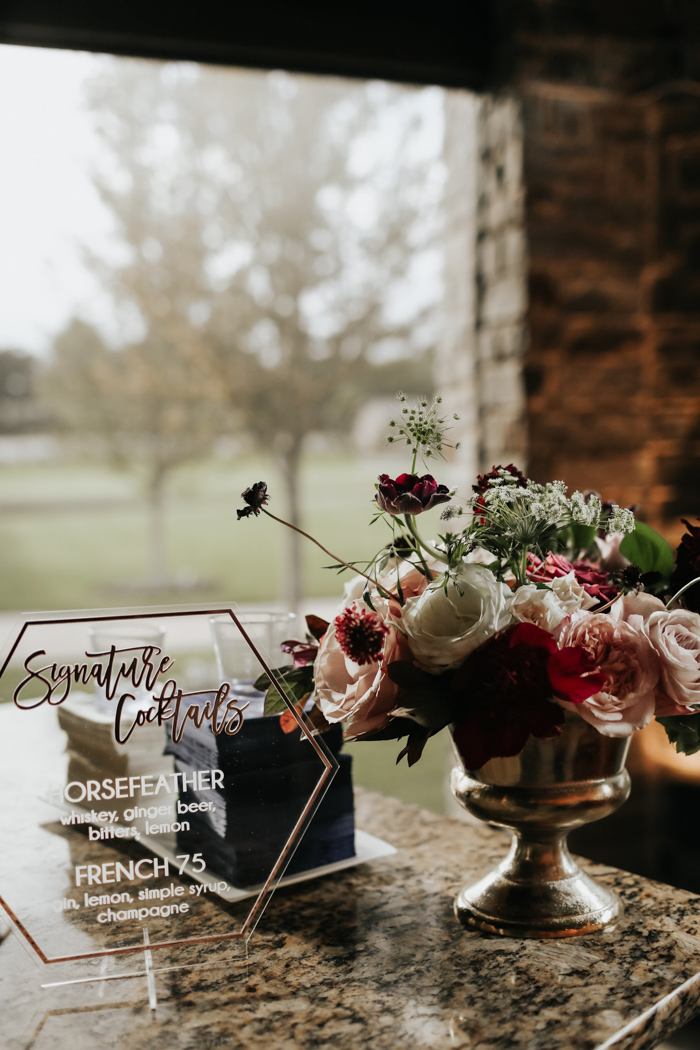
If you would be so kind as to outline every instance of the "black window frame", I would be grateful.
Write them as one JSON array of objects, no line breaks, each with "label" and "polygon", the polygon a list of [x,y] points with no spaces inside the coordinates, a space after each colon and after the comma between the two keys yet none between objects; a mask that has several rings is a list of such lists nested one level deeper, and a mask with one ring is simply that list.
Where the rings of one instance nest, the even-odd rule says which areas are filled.
[{"label": "black window frame", "polygon": [[495,84],[503,65],[504,43],[508,37],[510,0],[303,0],[260,0],[256,3],[199,1],[191,5],[167,5],[159,0],[2,0],[0,7],[0,43],[73,49],[161,59],[188,60],[265,69],[280,68],[299,72],[385,79],[418,84],[431,84],[482,91]]}]

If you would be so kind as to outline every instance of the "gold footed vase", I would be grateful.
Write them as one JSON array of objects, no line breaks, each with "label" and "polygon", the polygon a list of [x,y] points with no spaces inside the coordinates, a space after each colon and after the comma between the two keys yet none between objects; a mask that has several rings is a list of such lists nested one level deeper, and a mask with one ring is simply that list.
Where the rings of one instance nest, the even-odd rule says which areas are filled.
[{"label": "gold footed vase", "polygon": [[623,910],[618,896],[586,875],[570,855],[566,841],[569,830],[609,815],[628,799],[631,783],[625,765],[630,738],[604,737],[576,714],[567,714],[562,735],[549,739],[530,738],[519,756],[493,759],[477,770],[453,769],[451,786],[454,796],[471,814],[489,823],[514,831],[510,852],[497,868],[475,884],[464,887],[455,902],[456,917],[466,926],[509,937],[552,938],[586,934],[612,926]]}]

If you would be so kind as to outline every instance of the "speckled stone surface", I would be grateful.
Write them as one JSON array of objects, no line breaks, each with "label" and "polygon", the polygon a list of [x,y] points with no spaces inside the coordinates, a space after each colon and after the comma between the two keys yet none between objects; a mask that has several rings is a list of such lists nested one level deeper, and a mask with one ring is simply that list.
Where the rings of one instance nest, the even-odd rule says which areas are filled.
[{"label": "speckled stone surface", "polygon": [[[616,888],[626,904],[626,914],[615,931],[561,941],[515,941],[462,930],[453,917],[452,901],[463,882],[480,876],[504,856],[509,840],[500,832],[453,821],[381,796],[358,791],[358,825],[398,846],[399,853],[328,877],[278,891],[271,900],[250,943],[248,959],[155,975],[158,1009],[150,1011],[145,977],[82,985],[56,991],[39,989],[44,978],[13,934],[0,943],[0,1002],[3,1050],[35,1050],[222,1050],[226,1048],[334,1048],[516,1050],[640,1050],[654,1046],[700,1010],[700,898],[611,869],[589,866],[590,873]],[[215,899],[208,899],[197,914],[203,930],[230,929],[231,911]]]}]

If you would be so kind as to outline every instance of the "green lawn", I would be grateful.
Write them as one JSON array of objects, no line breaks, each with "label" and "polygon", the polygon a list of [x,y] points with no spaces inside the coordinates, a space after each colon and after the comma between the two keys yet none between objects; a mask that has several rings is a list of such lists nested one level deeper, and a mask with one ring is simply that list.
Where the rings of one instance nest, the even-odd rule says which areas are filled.
[{"label": "green lawn", "polygon": [[[171,478],[166,535],[169,572],[183,581],[198,579],[197,588],[158,596],[136,586],[146,575],[147,518],[136,478],[129,474],[99,468],[92,464],[63,462],[0,467],[0,610],[11,611],[145,605],[167,601],[234,601],[240,603],[279,600],[282,595],[283,527],[263,517],[236,522],[241,490],[261,478],[267,481],[271,495],[270,509],[284,515],[282,488],[269,461],[252,454],[232,462],[210,461],[185,467]],[[351,560],[368,557],[390,537],[380,522],[368,529],[377,473],[405,469],[396,454],[360,460],[338,455],[309,456],[302,473],[302,501],[307,510],[303,523],[327,548]],[[394,761],[402,744],[392,741],[347,745],[354,757],[355,780],[366,787],[444,811],[447,739],[442,733],[430,742],[421,761],[411,769]],[[309,597],[340,596],[344,578],[323,568],[330,559],[311,544],[304,544],[304,590]]]},{"label": "green lawn", "polygon": [[442,732],[429,741],[419,762],[409,769],[404,757],[398,766],[395,760],[405,741],[380,741],[347,743],[344,748],[353,755],[353,774],[355,782],[376,791],[424,806],[437,812],[445,812],[449,769],[450,743],[447,732]]},{"label": "green lawn", "polygon": [[[61,463],[0,467],[0,610],[90,608],[123,604],[147,605],[170,596],[150,594],[138,585],[146,579],[147,516],[136,478],[125,473],[101,470],[90,464]],[[241,490],[262,477],[269,482],[272,509],[284,515],[282,488],[269,461],[259,456],[245,456],[231,463],[209,461],[182,469],[171,478],[166,531],[166,549],[169,571],[183,586],[197,580],[188,600],[272,601],[282,597],[283,527],[264,517],[236,522]],[[308,509],[303,523],[325,546],[350,560],[365,558],[389,538],[381,523],[369,529],[375,478],[386,462],[382,459],[358,461],[349,457],[316,455],[307,461],[302,476],[302,503]],[[305,594],[326,597],[341,593],[342,581],[322,567],[330,561],[320,550],[303,541]]]}]

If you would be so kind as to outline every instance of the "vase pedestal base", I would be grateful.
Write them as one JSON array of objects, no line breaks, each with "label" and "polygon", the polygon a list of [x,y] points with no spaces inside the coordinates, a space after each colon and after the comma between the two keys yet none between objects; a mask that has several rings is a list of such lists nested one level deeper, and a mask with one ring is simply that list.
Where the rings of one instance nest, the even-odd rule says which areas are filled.
[{"label": "vase pedestal base", "polygon": [[570,859],[572,869],[566,877],[560,880],[527,883],[514,878],[507,860],[497,869],[475,884],[464,888],[455,901],[455,913],[460,922],[467,927],[507,937],[528,938],[560,938],[596,932],[614,926],[622,911],[621,901],[611,890],[594,882]]}]

